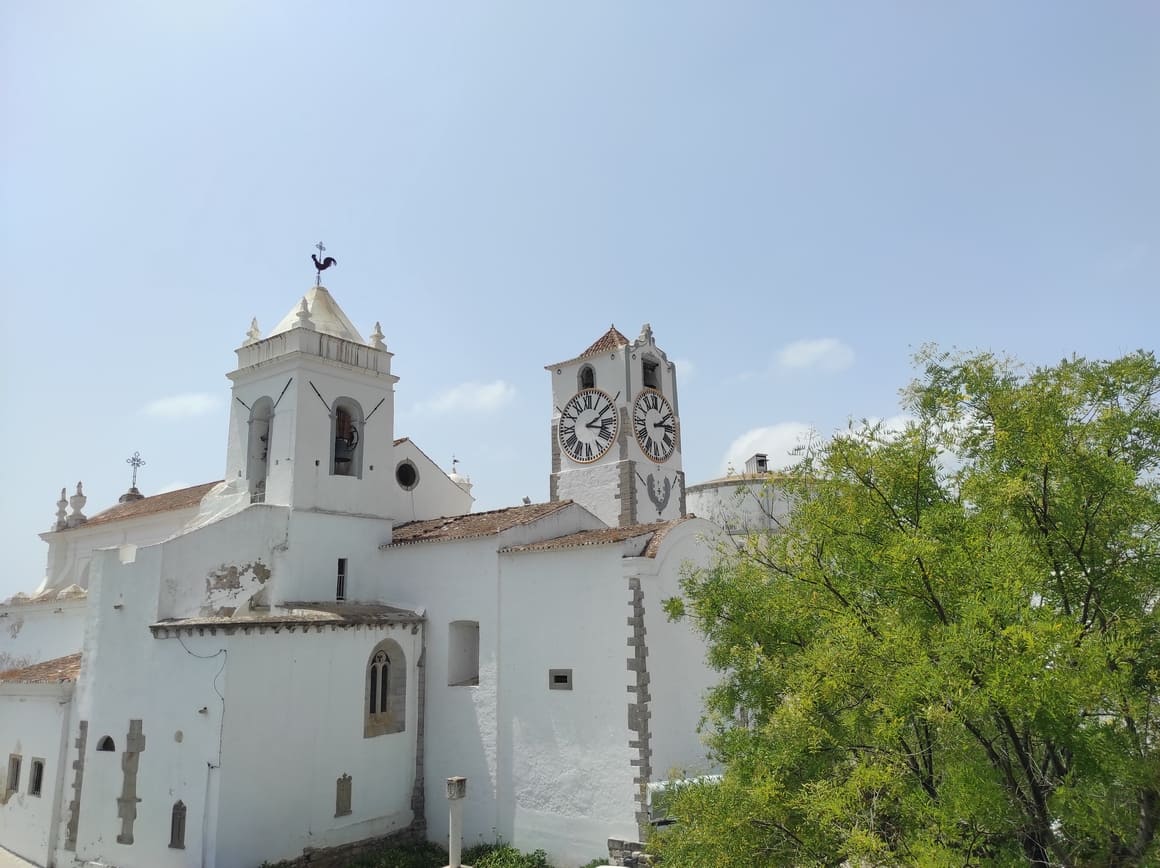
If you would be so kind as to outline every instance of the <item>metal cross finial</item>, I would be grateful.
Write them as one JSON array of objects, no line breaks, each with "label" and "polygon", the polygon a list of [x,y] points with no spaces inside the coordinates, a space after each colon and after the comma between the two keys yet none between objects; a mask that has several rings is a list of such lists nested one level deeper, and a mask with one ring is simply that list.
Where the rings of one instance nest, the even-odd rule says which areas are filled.
[{"label": "metal cross finial", "polygon": [[326,249],[325,245],[320,241],[314,246],[318,250],[320,256],[325,253]]},{"label": "metal cross finial", "polygon": [[132,476],[132,480],[131,487],[136,488],[137,475],[138,469],[147,463],[139,456],[139,451],[135,451],[133,455],[125,461],[133,467]]}]

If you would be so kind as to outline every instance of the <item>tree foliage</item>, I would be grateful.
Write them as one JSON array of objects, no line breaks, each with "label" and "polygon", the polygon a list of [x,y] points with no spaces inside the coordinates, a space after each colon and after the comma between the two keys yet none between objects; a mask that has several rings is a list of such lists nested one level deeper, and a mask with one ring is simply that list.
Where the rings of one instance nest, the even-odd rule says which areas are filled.
[{"label": "tree foliage", "polygon": [[928,351],[920,355],[921,377],[903,393],[910,420],[901,432],[865,423],[830,439],[777,482],[795,506],[779,532],[752,536],[720,556],[711,568],[686,575],[682,599],[669,601],[670,615],[690,617],[709,640],[711,662],[724,676],[706,703],[711,746],[728,770],[721,782],[683,788],[673,811],[680,821],[653,842],[667,865],[727,866],[876,864],[1121,866],[1157,863],[1156,827],[1160,819],[1160,563],[1159,558],[1160,366],[1143,351],[1107,363],[1073,359],[1028,373],[992,355],[954,356]]}]

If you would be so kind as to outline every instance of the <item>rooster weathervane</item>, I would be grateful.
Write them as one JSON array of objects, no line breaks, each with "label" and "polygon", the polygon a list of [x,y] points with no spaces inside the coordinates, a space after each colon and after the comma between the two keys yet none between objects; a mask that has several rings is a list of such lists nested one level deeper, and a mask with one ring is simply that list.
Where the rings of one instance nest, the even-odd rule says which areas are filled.
[{"label": "rooster weathervane", "polygon": [[320,241],[315,246],[318,251],[318,254],[312,254],[313,262],[316,268],[316,286],[321,286],[321,272],[337,264],[336,258],[328,256],[320,260],[320,255],[326,252],[326,246]]}]

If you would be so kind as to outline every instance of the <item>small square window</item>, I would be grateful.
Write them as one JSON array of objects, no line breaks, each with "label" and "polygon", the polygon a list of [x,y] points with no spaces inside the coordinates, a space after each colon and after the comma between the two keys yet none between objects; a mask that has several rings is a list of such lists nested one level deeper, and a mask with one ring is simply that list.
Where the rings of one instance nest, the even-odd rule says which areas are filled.
[{"label": "small square window", "polygon": [[567,669],[549,669],[549,690],[573,690],[573,670],[569,668]]}]

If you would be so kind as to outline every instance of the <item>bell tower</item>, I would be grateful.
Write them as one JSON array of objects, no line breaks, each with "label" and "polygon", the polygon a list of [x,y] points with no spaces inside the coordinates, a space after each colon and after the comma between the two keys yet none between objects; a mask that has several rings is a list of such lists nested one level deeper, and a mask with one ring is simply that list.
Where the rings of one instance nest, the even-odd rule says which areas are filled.
[{"label": "bell tower", "polygon": [[577,357],[546,367],[552,377],[551,457],[550,500],[575,500],[611,526],[626,526],[677,518],[686,515],[675,366],[656,344],[651,328],[646,322],[636,340],[630,340],[613,326]]},{"label": "bell tower", "polygon": [[265,338],[254,321],[242,346],[237,349],[238,368],[227,376],[233,382],[226,479],[248,489],[251,503],[268,503],[296,508],[386,518],[393,504],[394,430],[394,386],[398,378],[391,374],[391,358],[378,323],[369,343],[358,332],[326,288],[318,282]]}]

